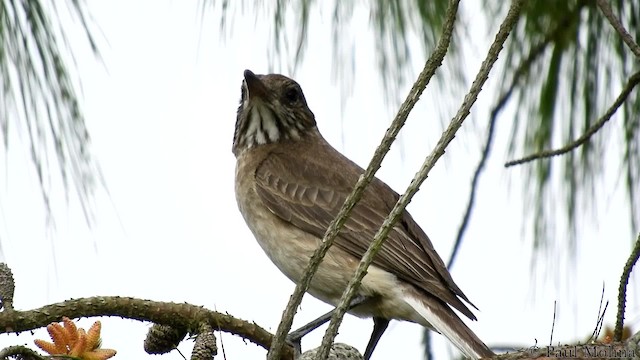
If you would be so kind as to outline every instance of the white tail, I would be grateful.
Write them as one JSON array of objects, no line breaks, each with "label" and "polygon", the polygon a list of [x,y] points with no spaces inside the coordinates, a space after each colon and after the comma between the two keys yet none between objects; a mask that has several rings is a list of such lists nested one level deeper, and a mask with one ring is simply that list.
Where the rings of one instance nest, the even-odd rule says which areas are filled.
[{"label": "white tail", "polygon": [[419,299],[407,293],[403,300],[412,307],[426,321],[421,325],[429,327],[429,325],[450,340],[467,358],[474,359],[478,359],[486,357],[491,357],[493,354],[489,348],[474,334],[449,306],[434,298],[427,297]]}]

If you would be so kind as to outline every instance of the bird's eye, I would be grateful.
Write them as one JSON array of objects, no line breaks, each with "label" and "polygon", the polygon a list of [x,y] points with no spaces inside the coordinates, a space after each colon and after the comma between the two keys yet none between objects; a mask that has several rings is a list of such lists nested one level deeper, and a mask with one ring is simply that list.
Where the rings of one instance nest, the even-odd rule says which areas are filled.
[{"label": "bird's eye", "polygon": [[287,100],[289,104],[291,104],[295,103],[300,100],[300,93],[298,89],[294,88],[290,88],[286,91],[285,95],[286,99]]}]

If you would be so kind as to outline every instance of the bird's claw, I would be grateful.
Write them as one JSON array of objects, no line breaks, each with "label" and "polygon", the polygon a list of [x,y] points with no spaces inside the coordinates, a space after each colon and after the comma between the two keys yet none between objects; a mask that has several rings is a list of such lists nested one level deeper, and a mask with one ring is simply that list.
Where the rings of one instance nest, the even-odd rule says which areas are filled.
[{"label": "bird's claw", "polygon": [[294,350],[294,359],[298,359],[301,355],[301,341],[302,337],[306,334],[300,334],[295,331],[294,331],[287,335],[286,340],[287,344],[291,346]]}]

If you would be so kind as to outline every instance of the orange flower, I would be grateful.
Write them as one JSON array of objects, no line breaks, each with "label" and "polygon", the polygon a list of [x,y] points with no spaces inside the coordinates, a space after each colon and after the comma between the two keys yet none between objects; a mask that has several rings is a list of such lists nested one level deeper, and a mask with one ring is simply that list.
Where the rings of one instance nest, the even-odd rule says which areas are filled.
[{"label": "orange flower", "polygon": [[66,355],[85,360],[105,360],[115,356],[116,351],[111,349],[100,349],[100,339],[101,325],[100,321],[96,321],[91,327],[88,332],[81,328],[77,328],[74,322],[67,317],[63,317],[63,322],[64,326],[57,323],[52,323],[46,327],[53,342],[50,342],[38,339],[34,340],[35,345],[44,351],[51,355]]}]

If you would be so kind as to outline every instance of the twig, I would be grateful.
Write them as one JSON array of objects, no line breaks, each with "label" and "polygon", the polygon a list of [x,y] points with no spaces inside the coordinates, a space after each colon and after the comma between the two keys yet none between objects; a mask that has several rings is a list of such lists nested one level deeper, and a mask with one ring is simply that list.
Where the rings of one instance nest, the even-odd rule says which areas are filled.
[{"label": "twig", "polygon": [[640,46],[635,42],[633,38],[624,27],[620,21],[613,13],[612,9],[607,0],[596,0],[597,4],[600,9],[604,15],[609,21],[612,26],[618,33],[629,48],[635,55],[636,57],[640,58]]},{"label": "twig", "polygon": [[463,216],[449,260],[447,264],[447,268],[451,269],[463,240],[474,207],[480,176],[484,169],[491,150],[498,116],[506,105],[519,81],[529,71],[531,66],[544,52],[547,47],[558,35],[558,33],[565,30],[568,23],[575,17],[582,5],[578,5],[575,10],[566,15],[564,19],[558,23],[555,29],[549,32],[541,42],[532,48],[529,54],[518,66],[514,72],[510,85],[503,91],[491,112],[485,143],[482,154],[473,176],[471,184],[471,189],[465,212]]},{"label": "twig", "polygon": [[439,140],[432,152],[425,160],[406,191],[400,198],[376,234],[372,243],[363,257],[354,276],[350,281],[342,296],[326,332],[319,350],[316,359],[323,360],[327,358],[330,347],[337,333],[338,328],[347,309],[368,267],[381,247],[388,234],[403,212],[405,208],[438,160],[444,153],[447,146],[453,139],[456,133],[468,115],[471,108],[477,99],[483,85],[486,81],[489,73],[496,61],[505,41],[519,17],[521,9],[526,0],[514,0],[492,44],[468,93],[465,97],[460,108]]},{"label": "twig", "polygon": [[632,269],[640,257],[640,234],[639,234],[634,247],[625,265],[619,286],[618,305],[618,310],[616,318],[616,324],[614,332],[614,341],[621,341],[622,337],[623,329],[626,295],[627,286]]},{"label": "twig", "polygon": [[550,338],[549,346],[553,346],[553,338],[556,320],[557,308],[557,301],[554,300],[554,309],[553,316],[552,327],[551,331]]},{"label": "twig", "polygon": [[604,324],[604,318],[606,314],[607,308],[608,310],[609,301],[606,301],[604,305],[604,308],[598,319],[596,326],[597,334],[596,338],[599,336],[601,331]]},{"label": "twig", "polygon": [[[587,342],[588,343],[598,338],[602,328],[604,316],[608,307],[608,300],[605,305],[604,299],[605,291],[605,285],[603,281],[603,283],[599,308],[597,314],[598,314],[596,324],[594,330],[591,335]],[[604,311],[603,308],[603,303],[604,304]]]},{"label": "twig", "polygon": [[[222,331],[218,325],[217,331],[218,330],[220,334],[219,336],[221,348],[222,356],[223,359],[226,360],[227,358],[225,350],[223,336]],[[214,311],[217,311],[217,309],[214,304]]]},{"label": "twig", "polygon": [[285,338],[291,327],[294,316],[305,292],[308,288],[312,278],[324,256],[335,239],[350,213],[361,197],[366,186],[370,183],[401,128],[403,127],[409,114],[417,102],[438,67],[441,65],[450,43],[453,31],[454,22],[457,11],[459,0],[450,0],[449,6],[446,13],[446,20],[440,40],[433,53],[427,61],[424,68],[400,108],[396,116],[377,149],[365,172],[359,179],[352,192],[345,201],[340,211],[328,228],[323,238],[322,243],[313,254],[303,275],[290,298],[277,330],[267,357],[268,360],[278,360],[280,351],[285,342]]},{"label": "twig", "polygon": [[557,24],[556,28],[549,32],[541,42],[532,48],[529,54],[518,66],[516,70],[509,86],[499,97],[497,102],[491,112],[488,130],[482,155],[474,173],[471,184],[471,189],[467,206],[460,225],[458,231],[447,266],[450,269],[453,265],[468,226],[474,206],[480,176],[484,169],[491,150],[497,117],[509,100],[518,82],[530,69],[531,64],[539,58],[544,52],[548,45],[556,39],[559,33],[565,30],[572,19],[574,19],[584,5],[581,2],[575,9],[566,15],[564,19]]},{"label": "twig", "polygon": [[506,167],[523,164],[534,160],[546,158],[564,154],[584,144],[598,131],[606,124],[624,102],[637,84],[640,83],[640,72],[636,72],[629,79],[626,85],[611,107],[607,110],[603,116],[580,137],[561,148],[553,150],[547,150],[532,154],[520,159],[510,161],[505,164]]},{"label": "twig", "polygon": [[[196,330],[204,323],[227,332],[237,335],[267,349],[271,343],[273,335],[256,324],[198,306],[182,303],[159,302],[126,297],[106,296],[104,297],[97,297],[74,299],[41,307],[37,309],[26,311],[6,311],[0,312],[0,333],[22,332],[43,327],[52,322],[58,321],[64,316],[71,318],[101,316],[115,316],[142,321],[149,321],[154,323],[192,330]],[[283,358],[293,359],[293,348],[286,347],[283,352]]]}]

